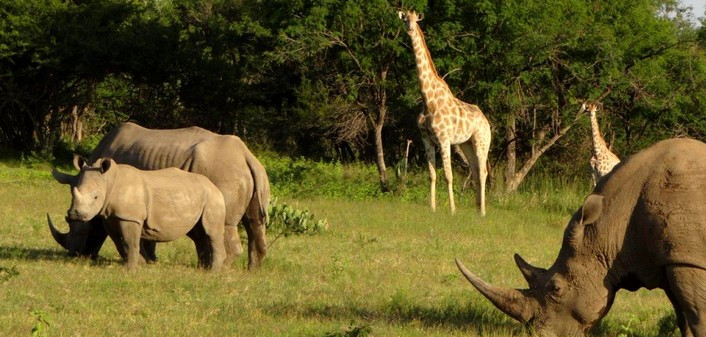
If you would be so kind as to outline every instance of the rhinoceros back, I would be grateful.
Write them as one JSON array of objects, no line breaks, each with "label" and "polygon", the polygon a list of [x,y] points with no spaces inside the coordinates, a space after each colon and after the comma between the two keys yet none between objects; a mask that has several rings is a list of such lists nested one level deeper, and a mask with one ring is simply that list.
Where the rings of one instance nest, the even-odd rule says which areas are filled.
[{"label": "rhinoceros back", "polygon": [[89,164],[94,162],[100,157],[109,157],[122,164],[127,164],[143,170],[153,170],[171,167],[176,167],[189,172],[193,161],[193,151],[198,144],[219,136],[207,130],[198,127],[164,130],[155,130],[144,128],[136,124],[128,122],[113,130],[103,138],[89,159]]},{"label": "rhinoceros back", "polygon": [[645,201],[644,208],[655,219],[656,233],[661,239],[658,249],[663,253],[667,263],[693,265],[706,269],[706,144],[693,140],[682,139],[665,142],[669,150],[654,164],[658,170],[659,175],[654,177],[644,188],[643,197]]},{"label": "rhinoceros back", "polygon": [[670,139],[658,143],[626,159],[598,184],[593,192],[606,196],[606,217],[611,219],[613,230],[612,236],[624,244],[623,251],[627,248],[640,252],[643,261],[649,261],[658,265],[679,264],[691,265],[706,269],[706,144],[692,139]]}]

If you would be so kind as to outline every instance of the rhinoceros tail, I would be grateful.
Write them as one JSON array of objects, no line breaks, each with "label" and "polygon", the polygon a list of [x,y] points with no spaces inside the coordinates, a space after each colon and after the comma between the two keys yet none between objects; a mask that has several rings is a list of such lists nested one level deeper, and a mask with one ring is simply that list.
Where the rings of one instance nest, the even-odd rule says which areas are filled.
[{"label": "rhinoceros tail", "polygon": [[258,197],[260,216],[264,220],[263,224],[266,225],[269,220],[269,211],[268,213],[270,198],[270,189],[269,180],[265,168],[255,156],[248,150],[246,156],[246,161],[252,175],[254,183],[254,194]]}]

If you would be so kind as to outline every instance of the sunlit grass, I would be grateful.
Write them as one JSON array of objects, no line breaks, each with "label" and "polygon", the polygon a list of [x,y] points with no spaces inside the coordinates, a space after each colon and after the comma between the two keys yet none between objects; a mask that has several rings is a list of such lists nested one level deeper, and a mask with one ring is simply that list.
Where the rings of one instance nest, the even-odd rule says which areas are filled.
[{"label": "sunlit grass", "polygon": [[[489,197],[488,216],[479,218],[471,194],[459,194],[457,215],[451,216],[442,198],[436,214],[431,212],[425,201],[371,200],[334,200],[322,198],[288,198],[286,203],[311,210],[318,218],[327,218],[330,228],[319,235],[282,237],[272,246],[262,269],[254,272],[245,271],[246,257],[239,258],[232,269],[216,275],[196,269],[196,253],[188,239],[158,245],[159,263],[141,266],[135,274],[125,272],[111,241],[107,241],[97,262],[66,257],[47,230],[45,214],[50,213],[63,231],[67,229],[62,219],[71,199],[67,188],[52,181],[46,166],[38,170],[0,165],[0,269],[0,331],[2,336],[26,336],[37,330],[51,336],[300,336],[346,335],[358,330],[377,336],[527,336],[530,332],[498,311],[465,281],[452,262],[456,256],[481,277],[495,284],[519,288],[526,286],[511,257],[517,251],[531,263],[548,268],[558,252],[564,227],[572,212],[580,205],[589,187],[564,187],[548,179],[511,196],[495,191]],[[612,310],[597,330],[599,336],[657,336],[659,320],[672,310],[663,292],[642,290],[634,293],[620,291]]]}]

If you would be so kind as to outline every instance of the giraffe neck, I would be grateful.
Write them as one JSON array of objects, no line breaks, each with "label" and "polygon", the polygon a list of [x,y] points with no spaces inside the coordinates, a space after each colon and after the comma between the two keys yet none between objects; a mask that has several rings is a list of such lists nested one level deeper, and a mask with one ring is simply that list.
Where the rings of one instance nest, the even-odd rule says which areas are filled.
[{"label": "giraffe neck", "polygon": [[410,34],[412,39],[418,73],[418,77],[423,97],[427,104],[432,100],[442,95],[451,94],[449,87],[439,76],[433,62],[420,27],[416,22],[414,28]]},{"label": "giraffe neck", "polygon": [[595,112],[591,112],[590,114],[592,137],[594,151],[594,155],[597,157],[602,154],[606,152],[607,148],[605,140],[601,137],[600,129]]}]

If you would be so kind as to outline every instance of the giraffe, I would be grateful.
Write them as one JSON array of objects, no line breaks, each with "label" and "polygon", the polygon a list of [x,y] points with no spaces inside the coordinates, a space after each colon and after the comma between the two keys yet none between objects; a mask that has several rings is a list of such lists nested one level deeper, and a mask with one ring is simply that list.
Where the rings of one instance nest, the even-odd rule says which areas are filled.
[{"label": "giraffe", "polygon": [[491,139],[491,131],[488,121],[478,106],[464,102],[455,97],[443,79],[439,77],[431,57],[418,22],[423,19],[423,14],[418,14],[414,11],[398,12],[399,17],[404,21],[407,31],[411,38],[415,55],[419,81],[426,108],[425,113],[420,114],[417,122],[421,132],[430,174],[430,202],[432,210],[436,209],[435,200],[436,181],[435,160],[435,145],[439,147],[448,189],[451,213],[455,214],[455,207],[453,191],[453,181],[451,165],[451,145],[458,144],[467,160],[469,161],[477,192],[476,200],[481,216],[485,216],[485,184],[488,173],[487,162]]},{"label": "giraffe", "polygon": [[607,146],[605,141],[601,135],[599,126],[596,115],[596,111],[598,110],[598,103],[584,103],[583,110],[589,114],[591,122],[591,126],[593,149],[593,153],[590,162],[592,170],[593,185],[595,186],[599,179],[611,171],[614,166],[618,164],[620,160]]}]

